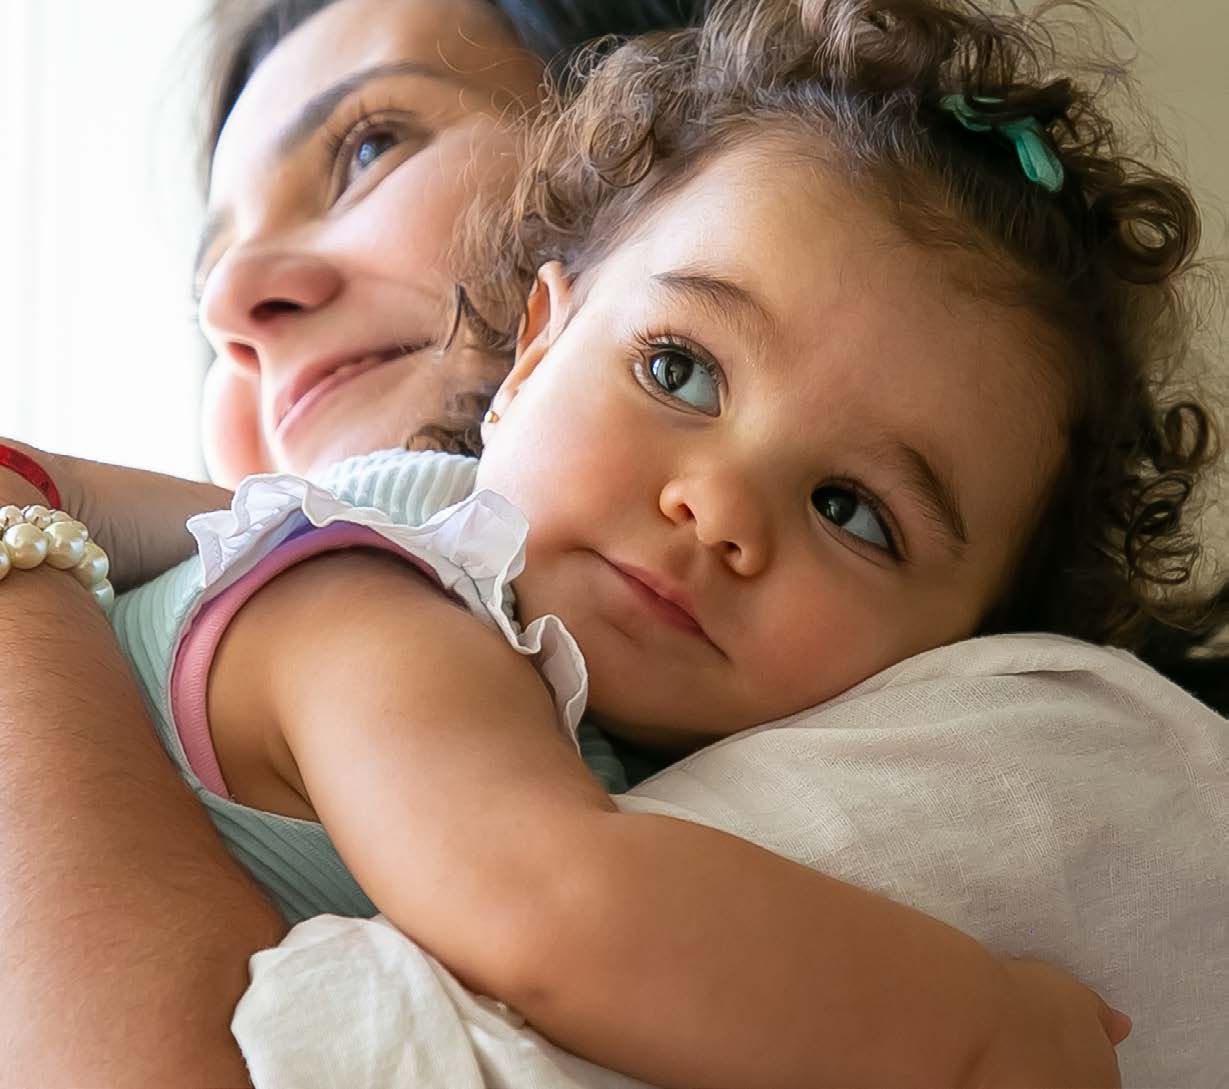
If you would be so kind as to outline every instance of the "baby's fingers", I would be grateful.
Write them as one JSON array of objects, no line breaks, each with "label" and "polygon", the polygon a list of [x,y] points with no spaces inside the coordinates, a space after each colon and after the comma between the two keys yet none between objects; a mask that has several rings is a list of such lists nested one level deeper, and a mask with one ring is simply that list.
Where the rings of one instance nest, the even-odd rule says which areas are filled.
[{"label": "baby's fingers", "polygon": [[1129,1035],[1133,1026],[1131,1018],[1126,1014],[1110,1006],[1097,995],[1098,1011],[1098,1018],[1112,1045],[1116,1047],[1124,1041]]}]

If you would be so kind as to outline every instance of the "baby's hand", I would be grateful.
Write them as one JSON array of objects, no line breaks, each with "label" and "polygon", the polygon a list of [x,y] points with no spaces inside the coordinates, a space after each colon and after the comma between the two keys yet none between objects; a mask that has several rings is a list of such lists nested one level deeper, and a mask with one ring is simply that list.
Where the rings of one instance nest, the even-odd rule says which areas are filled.
[{"label": "baby's hand", "polygon": [[1084,1089],[1117,1088],[1121,1083],[1114,1049],[1131,1031],[1131,1019],[1107,1005],[1097,994],[1060,969],[1035,960],[1015,959],[1005,960],[1006,996],[999,1027],[965,1084],[972,1089],[1033,1089],[1067,1087]]}]

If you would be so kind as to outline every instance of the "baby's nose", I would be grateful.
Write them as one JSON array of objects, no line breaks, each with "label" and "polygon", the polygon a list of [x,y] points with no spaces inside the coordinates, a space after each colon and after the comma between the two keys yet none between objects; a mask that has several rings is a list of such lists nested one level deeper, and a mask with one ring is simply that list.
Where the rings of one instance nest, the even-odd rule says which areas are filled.
[{"label": "baby's nose", "polygon": [[737,574],[750,578],[764,569],[771,558],[771,536],[769,519],[763,503],[749,484],[728,470],[720,473],[698,474],[674,478],[664,487],[659,498],[659,508],[664,515],[677,525],[692,524],[698,543],[712,550]]}]

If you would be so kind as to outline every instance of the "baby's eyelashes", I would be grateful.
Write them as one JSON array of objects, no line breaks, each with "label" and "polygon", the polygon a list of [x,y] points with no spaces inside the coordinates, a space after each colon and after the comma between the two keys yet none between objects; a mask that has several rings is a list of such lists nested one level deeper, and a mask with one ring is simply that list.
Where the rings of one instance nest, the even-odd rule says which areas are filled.
[{"label": "baby's eyelashes", "polygon": [[897,559],[901,556],[895,533],[879,501],[852,484],[840,483],[829,483],[814,489],[811,495],[811,503],[819,517],[835,526],[844,533],[886,553]]},{"label": "baby's eyelashes", "polygon": [[681,404],[702,414],[714,417],[720,415],[723,377],[720,367],[699,348],[675,337],[638,338],[639,359],[636,376],[650,394],[668,402]]}]

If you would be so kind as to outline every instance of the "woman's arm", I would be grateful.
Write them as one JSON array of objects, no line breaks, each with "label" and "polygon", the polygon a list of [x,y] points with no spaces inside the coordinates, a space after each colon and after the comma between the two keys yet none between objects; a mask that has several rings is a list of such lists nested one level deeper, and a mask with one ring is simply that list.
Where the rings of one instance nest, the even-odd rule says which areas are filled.
[{"label": "woman's arm", "polygon": [[[0,859],[0,1086],[150,1085],[243,1085],[247,1074],[228,1027],[233,1006],[247,983],[246,957],[281,938],[285,925],[228,856],[205,816],[162,753],[111,630],[94,601],[70,576],[42,568],[32,572],[13,571],[0,585]],[[0,502],[43,502],[35,489],[11,472],[0,470]]]},{"label": "woman's arm", "polygon": [[527,659],[392,558],[355,553],[322,557],[282,575],[254,597],[233,622],[214,663],[209,708],[216,735],[256,736],[269,723],[276,763],[312,804],[361,884],[383,911],[473,988],[514,1004],[545,1035],[592,1060],[660,1085],[787,1086],[860,1085],[1117,1084],[1116,1065],[1102,1020],[1109,1016],[1093,994],[1053,969],[999,961],[969,938],[925,915],[819,874],[720,832],[667,818],[620,814],[555,729],[551,699]]},{"label": "woman's arm", "polygon": [[[194,514],[228,507],[231,493],[215,485],[43,451],[12,440],[0,441],[28,454],[48,472],[60,490],[64,508],[87,527],[111,560],[111,579],[117,593],[149,580],[186,558],[193,550],[193,540],[185,528],[185,521]],[[41,497],[30,501],[45,502]]]}]

